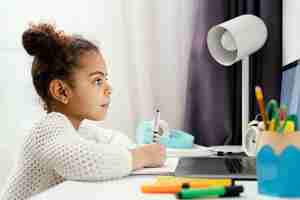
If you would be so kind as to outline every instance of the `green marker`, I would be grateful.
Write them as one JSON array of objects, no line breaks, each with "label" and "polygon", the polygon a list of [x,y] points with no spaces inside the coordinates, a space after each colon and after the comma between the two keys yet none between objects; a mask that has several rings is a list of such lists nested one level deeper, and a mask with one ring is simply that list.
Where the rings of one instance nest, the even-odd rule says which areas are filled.
[{"label": "green marker", "polygon": [[288,123],[289,122],[293,122],[295,127],[295,131],[297,131],[299,127],[298,126],[298,122],[297,115],[293,114],[290,115],[289,114],[284,122],[283,126],[280,128],[280,132],[283,132],[286,127]]},{"label": "green marker", "polygon": [[273,118],[275,122],[275,128],[274,126],[275,130],[276,131],[280,131],[280,121],[279,110],[277,109],[278,110],[274,110],[273,113]]},{"label": "green marker", "polygon": [[298,126],[298,119],[297,115],[293,114],[292,114],[287,117],[287,121],[290,120],[294,122],[295,126],[295,130],[297,131],[299,127]]},{"label": "green marker", "polygon": [[279,109],[277,101],[275,99],[271,99],[268,103],[266,108],[266,112],[268,116],[268,119],[271,120],[274,116],[276,114],[275,111],[277,111]]},{"label": "green marker", "polygon": [[213,196],[224,197],[236,197],[240,195],[244,190],[243,186],[229,186],[227,187],[221,186],[219,187],[212,187],[206,188],[200,189],[202,188],[195,189],[197,188],[187,189],[182,189],[182,191],[177,193],[177,197],[180,199],[184,199],[201,198]]}]

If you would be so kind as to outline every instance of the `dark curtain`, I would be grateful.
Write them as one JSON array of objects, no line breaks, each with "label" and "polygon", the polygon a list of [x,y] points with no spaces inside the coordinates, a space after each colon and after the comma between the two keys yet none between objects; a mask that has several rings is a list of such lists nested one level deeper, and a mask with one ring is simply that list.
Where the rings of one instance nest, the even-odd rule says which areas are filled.
[{"label": "dark curtain", "polygon": [[[254,119],[256,114],[258,113],[258,109],[254,89],[256,85],[262,86],[265,97],[265,102],[272,98],[280,100],[281,80],[282,52],[282,0],[227,0],[226,14],[228,20],[243,14],[252,14],[261,18],[266,24],[268,31],[268,37],[264,47],[249,57],[250,77],[250,88],[249,95],[250,93],[249,106],[249,120]],[[233,102],[238,102],[239,108],[235,108],[234,114],[236,121],[240,121],[241,113],[241,70],[242,64],[240,62],[233,65],[234,74],[233,78],[237,83],[233,89],[234,94],[233,98]],[[241,123],[233,123],[232,144],[241,144]],[[248,39],[252,39],[250,35]]]},{"label": "dark curtain", "polygon": [[185,125],[185,130],[191,133],[195,136],[195,144],[207,145],[241,144],[241,62],[229,67],[225,67],[218,64],[209,54],[206,43],[207,31],[214,25],[218,24],[242,14],[253,14],[262,18],[266,24],[268,29],[268,38],[264,47],[250,57],[250,119],[253,119],[257,111],[257,107],[255,99],[254,90],[254,85],[262,85],[266,99],[274,98],[279,99],[280,95],[281,81],[282,45],[282,0],[227,0],[223,1],[217,0],[201,0],[199,2],[192,47],[189,64],[188,75],[188,86],[186,100]]},{"label": "dark curtain", "polygon": [[206,42],[206,38],[209,28],[226,20],[226,2],[221,0],[199,0],[198,11],[196,17],[195,31],[193,39],[192,47],[189,64],[188,75],[188,85],[186,101],[185,124],[185,130],[191,133],[195,136],[195,143],[204,145],[223,144],[228,140],[230,140],[232,129],[232,117],[231,113],[232,105],[230,93],[231,93],[231,88],[229,80],[231,80],[232,68],[224,67],[216,63],[213,58],[209,55]]}]

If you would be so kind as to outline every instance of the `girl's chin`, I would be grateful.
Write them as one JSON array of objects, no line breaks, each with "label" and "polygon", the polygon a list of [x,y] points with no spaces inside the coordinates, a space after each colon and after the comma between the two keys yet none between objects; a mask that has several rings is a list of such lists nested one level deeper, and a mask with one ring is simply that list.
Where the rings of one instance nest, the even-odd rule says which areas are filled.
[{"label": "girl's chin", "polygon": [[106,111],[104,112],[100,112],[95,115],[94,118],[95,121],[101,121],[105,119],[106,115]]},{"label": "girl's chin", "polygon": [[104,107],[105,108],[101,107],[101,109],[98,109],[92,113],[89,114],[89,120],[96,121],[103,121],[106,117],[108,109]]}]

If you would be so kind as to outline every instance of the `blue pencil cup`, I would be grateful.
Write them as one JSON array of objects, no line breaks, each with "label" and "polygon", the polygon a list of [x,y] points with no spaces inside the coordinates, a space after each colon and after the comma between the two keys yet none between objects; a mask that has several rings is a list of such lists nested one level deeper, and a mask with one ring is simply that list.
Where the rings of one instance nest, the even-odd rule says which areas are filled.
[{"label": "blue pencil cup", "polygon": [[300,197],[300,132],[285,134],[273,132],[262,132],[259,137],[258,142],[258,150],[256,156],[257,182],[258,180],[258,192],[261,194],[280,197]]}]

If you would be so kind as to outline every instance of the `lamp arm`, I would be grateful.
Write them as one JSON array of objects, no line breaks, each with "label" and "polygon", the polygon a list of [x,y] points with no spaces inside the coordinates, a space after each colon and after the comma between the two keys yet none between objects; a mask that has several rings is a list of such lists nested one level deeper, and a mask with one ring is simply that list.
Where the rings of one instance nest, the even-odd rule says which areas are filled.
[{"label": "lamp arm", "polygon": [[242,146],[245,147],[244,141],[246,134],[247,127],[249,122],[249,82],[249,56],[248,56],[242,59]]}]

